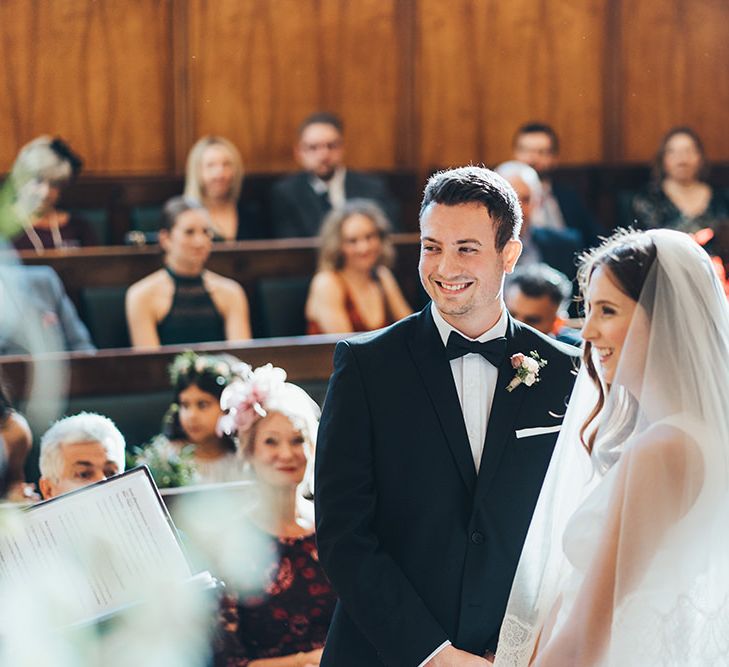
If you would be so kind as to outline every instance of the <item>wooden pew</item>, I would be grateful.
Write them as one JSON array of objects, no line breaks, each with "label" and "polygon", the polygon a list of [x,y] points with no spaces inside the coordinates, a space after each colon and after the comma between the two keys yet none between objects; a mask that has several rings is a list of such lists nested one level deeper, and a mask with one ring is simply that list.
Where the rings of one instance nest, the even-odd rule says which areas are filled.
[{"label": "wooden pew", "polygon": [[[127,287],[162,266],[162,253],[158,245],[141,247],[119,246],[50,250],[39,256],[31,251],[21,251],[20,256],[23,263],[33,265],[49,265],[59,274],[69,295],[83,315],[81,292],[86,287]],[[312,276],[316,270],[318,246],[317,238],[217,243],[208,263],[208,269],[237,280],[244,288],[250,301],[254,330],[256,326],[255,316],[258,310],[256,283],[265,278]],[[397,256],[394,272],[406,296],[414,308],[424,303],[417,272],[419,248],[419,235],[414,233],[393,235]]]},{"label": "wooden pew", "polygon": [[162,391],[169,389],[168,366],[176,355],[188,349],[210,354],[230,354],[256,367],[270,362],[286,370],[290,381],[295,382],[327,381],[332,370],[333,348],[342,335],[319,335],[300,337],[263,339],[236,343],[206,343],[166,346],[153,350],[101,350],[92,354],[80,352],[46,354],[33,357],[24,355],[0,357],[0,375],[13,389],[13,396],[22,399],[27,398],[33,378],[33,370],[36,365],[58,365],[67,369],[67,398],[93,395],[109,396],[139,392]]},{"label": "wooden pew", "polygon": [[[125,436],[129,451],[142,444],[159,432],[162,418],[172,399],[168,367],[176,355],[187,349],[213,354],[227,353],[255,367],[270,363],[285,369],[289,380],[303,387],[318,403],[322,404],[331,371],[334,346],[342,336],[326,336],[268,339],[235,344],[213,343],[167,347],[150,351],[118,350],[103,350],[93,354],[83,353],[49,354],[35,357],[17,356],[0,357],[0,376],[6,384],[15,403],[28,418],[37,443],[27,461],[26,474],[30,482],[37,479],[38,440],[53,420],[64,414],[74,414],[84,409],[109,416]],[[46,378],[55,375],[60,378],[60,387],[47,382]]]},{"label": "wooden pew", "polygon": [[[137,207],[153,206],[160,207],[168,197],[183,193],[184,177],[178,173],[165,175],[103,176],[83,176],[63,192],[61,206],[72,209],[101,209],[106,211],[113,244],[122,244],[126,233],[132,229],[132,211]],[[650,180],[650,165],[643,163],[564,165],[555,170],[554,178],[576,188],[605,230],[609,230],[621,222],[619,218],[618,201],[620,193],[634,191],[645,185]],[[434,164],[430,169],[377,172],[386,182],[394,197],[401,203],[402,231],[416,231],[420,198],[427,176],[437,168]],[[272,184],[285,173],[247,174],[243,183],[242,199],[257,205],[263,213],[264,223],[268,224],[269,212],[269,194]],[[729,189],[729,163],[712,164],[710,179],[711,184],[723,189]]]},{"label": "wooden pew", "polygon": [[[126,233],[134,228],[132,218],[135,209],[147,207],[161,208],[165,201],[171,197],[182,194],[184,187],[184,176],[179,174],[162,175],[108,176],[83,176],[63,192],[60,206],[71,210],[88,209],[101,209],[105,211],[113,244],[123,244]],[[424,176],[413,170],[395,170],[397,171],[374,172],[383,179],[394,198],[400,203],[402,229],[408,231],[417,230],[417,215]],[[262,213],[264,229],[270,231],[269,193],[273,184],[287,173],[250,173],[244,177],[241,198],[254,205]]]}]

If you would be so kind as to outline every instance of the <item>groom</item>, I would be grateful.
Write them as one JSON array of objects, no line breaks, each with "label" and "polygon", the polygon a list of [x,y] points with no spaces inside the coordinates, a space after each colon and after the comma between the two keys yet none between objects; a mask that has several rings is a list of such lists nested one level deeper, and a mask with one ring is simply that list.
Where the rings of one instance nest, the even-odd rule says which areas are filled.
[{"label": "groom", "polygon": [[[516,565],[571,391],[576,351],[510,318],[502,299],[503,275],[512,271],[521,251],[519,236],[521,213],[515,192],[502,178],[486,168],[466,167],[434,174],[426,186],[420,213],[421,243],[420,278],[432,301],[424,310],[384,330],[338,343],[318,437],[315,492],[318,546],[321,562],[340,599],[333,617],[321,665],[334,667],[486,665],[483,654],[494,651]],[[516,375],[512,355],[532,355],[547,363],[510,391],[506,389]]]}]

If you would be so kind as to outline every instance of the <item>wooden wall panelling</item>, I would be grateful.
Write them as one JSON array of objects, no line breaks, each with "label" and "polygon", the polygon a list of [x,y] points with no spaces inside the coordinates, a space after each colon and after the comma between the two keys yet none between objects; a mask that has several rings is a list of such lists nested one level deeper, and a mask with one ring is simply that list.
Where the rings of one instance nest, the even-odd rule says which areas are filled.
[{"label": "wooden wall panelling", "polygon": [[170,127],[172,131],[173,159],[175,172],[181,174],[185,172],[187,154],[195,139],[193,135],[192,120],[192,97],[190,93],[190,78],[189,74],[190,62],[189,33],[189,0],[172,0],[171,60],[172,80],[172,94],[173,102],[171,112]]},{"label": "wooden wall panelling", "polygon": [[419,4],[418,98],[421,129],[421,166],[444,166],[482,161],[491,164],[510,158],[512,136],[518,125],[531,119],[541,119],[554,125],[562,139],[562,160],[566,163],[598,161],[602,156],[604,24],[606,0],[574,0],[555,2],[544,0],[452,0],[446,3],[439,0],[421,0]]},{"label": "wooden wall panelling", "polygon": [[248,171],[283,171],[295,168],[292,151],[297,125],[310,112],[327,109],[341,114],[346,124],[348,163],[356,168],[385,169],[396,166],[396,122],[400,93],[407,82],[399,81],[396,0],[360,0],[353,2],[330,0],[218,0],[214,3],[190,0],[190,89],[192,98],[194,136],[217,132],[233,140],[241,149]]},{"label": "wooden wall panelling", "polygon": [[687,124],[699,131],[711,160],[729,160],[729,135],[726,131],[726,118],[729,107],[729,78],[726,73],[729,62],[729,4],[724,0],[653,0],[648,2],[625,3],[621,22],[624,69],[624,95],[622,103],[625,149],[623,157],[628,160],[650,160],[656,152],[660,138],[671,126]]},{"label": "wooden wall panelling", "polygon": [[621,29],[624,0],[613,0],[607,3],[605,18],[605,34],[603,42],[604,59],[603,78],[603,125],[602,129],[603,145],[603,160],[608,163],[615,163],[622,157],[624,150],[624,132],[621,100],[623,95],[623,60],[622,33]]},{"label": "wooden wall panelling", "polygon": [[105,173],[162,172],[172,168],[172,131],[168,124],[171,97],[170,58],[171,23],[170,0],[105,0],[98,2],[91,0],[3,0],[0,4],[0,136],[0,172],[9,169],[20,146],[36,136],[46,133],[63,136],[83,156],[87,172]]},{"label": "wooden wall panelling", "polygon": [[0,11],[0,173],[9,169],[20,146],[41,133],[61,134],[84,156],[88,174],[181,173],[188,148],[201,133],[224,133],[241,147],[249,171],[272,173],[295,168],[291,150],[299,120],[316,108],[340,112],[347,125],[349,165],[366,169],[419,168],[476,161],[494,163],[509,157],[513,129],[532,117],[553,123],[563,139],[563,163],[650,160],[662,133],[676,123],[689,123],[701,133],[712,161],[729,160],[729,136],[724,130],[724,114],[729,105],[729,4],[724,0],[448,0],[131,0],[1,0]]}]

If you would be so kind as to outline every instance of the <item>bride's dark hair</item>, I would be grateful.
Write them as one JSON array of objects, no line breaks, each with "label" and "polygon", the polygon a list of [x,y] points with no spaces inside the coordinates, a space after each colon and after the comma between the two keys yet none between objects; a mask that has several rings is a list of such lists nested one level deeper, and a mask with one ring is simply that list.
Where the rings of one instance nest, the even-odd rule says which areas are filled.
[{"label": "bride's dark hair", "polygon": [[[577,277],[583,302],[586,308],[586,295],[590,279],[598,267],[603,267],[608,270],[608,274],[618,289],[637,303],[657,255],[655,244],[648,234],[630,229],[619,229],[599,246],[581,255],[579,262]],[[591,380],[595,383],[598,391],[598,400],[580,430],[580,438],[588,453],[592,452],[596,435],[594,428],[586,440],[585,433],[604,407],[606,391],[592,358],[592,344],[586,340],[583,347],[583,363]]]}]

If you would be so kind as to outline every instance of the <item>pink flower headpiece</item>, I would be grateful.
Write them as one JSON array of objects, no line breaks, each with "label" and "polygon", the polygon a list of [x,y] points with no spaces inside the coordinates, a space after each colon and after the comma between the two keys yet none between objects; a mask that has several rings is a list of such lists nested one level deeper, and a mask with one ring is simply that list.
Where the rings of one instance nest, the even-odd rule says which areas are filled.
[{"label": "pink flower headpiece", "polygon": [[251,428],[257,420],[268,415],[264,406],[271,397],[282,390],[287,376],[285,371],[269,363],[254,370],[249,364],[241,363],[233,369],[236,378],[224,389],[220,401],[221,408],[227,413],[218,420],[217,430],[220,435],[242,434]]}]

